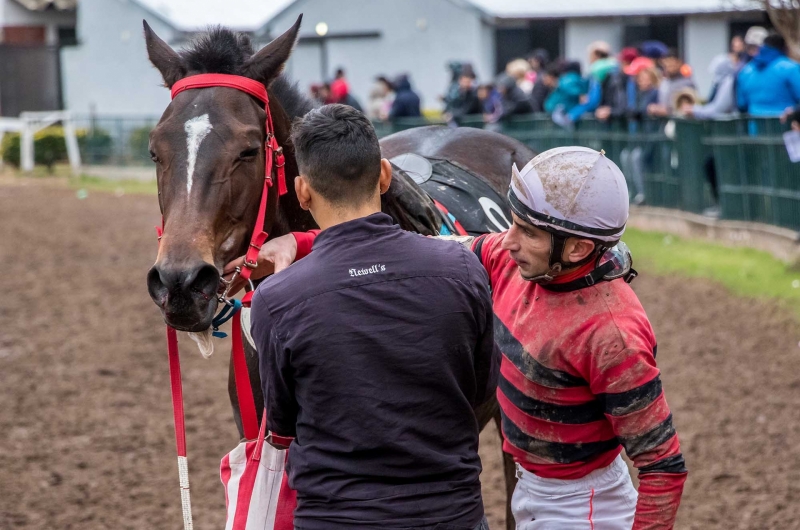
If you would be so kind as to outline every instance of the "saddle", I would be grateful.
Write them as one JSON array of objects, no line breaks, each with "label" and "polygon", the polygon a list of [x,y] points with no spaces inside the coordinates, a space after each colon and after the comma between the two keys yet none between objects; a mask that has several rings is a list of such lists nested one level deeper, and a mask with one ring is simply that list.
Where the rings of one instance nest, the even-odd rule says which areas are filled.
[{"label": "saddle", "polygon": [[[399,194],[394,197],[412,215],[422,214],[421,208],[426,211],[423,216],[430,223],[430,209],[434,212],[436,233],[443,235],[476,235],[507,230],[511,225],[511,214],[506,198],[496,191],[477,175],[455,162],[448,160],[433,158],[426,158],[413,153],[406,153],[395,157],[390,160],[394,169],[391,189],[397,185]],[[409,204],[412,199],[417,204]]]}]

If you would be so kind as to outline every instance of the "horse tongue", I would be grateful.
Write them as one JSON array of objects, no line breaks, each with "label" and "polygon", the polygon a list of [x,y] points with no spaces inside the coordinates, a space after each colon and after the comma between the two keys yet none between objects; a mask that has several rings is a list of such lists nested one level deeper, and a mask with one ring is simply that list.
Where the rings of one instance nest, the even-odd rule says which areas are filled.
[{"label": "horse tongue", "polygon": [[201,332],[189,332],[187,336],[196,343],[201,354],[204,358],[208,358],[214,353],[214,345],[212,335],[212,328],[209,328]]}]

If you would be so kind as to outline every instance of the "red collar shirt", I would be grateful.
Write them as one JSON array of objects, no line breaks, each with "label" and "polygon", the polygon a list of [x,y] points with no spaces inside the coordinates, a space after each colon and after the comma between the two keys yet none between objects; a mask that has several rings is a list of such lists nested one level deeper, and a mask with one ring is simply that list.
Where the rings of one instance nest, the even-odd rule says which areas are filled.
[{"label": "red collar shirt", "polygon": [[493,295],[495,339],[502,352],[501,373],[497,394],[501,408],[504,449],[525,469],[544,478],[575,479],[610,464],[624,448],[639,472],[640,483],[634,530],[672,528],[687,474],[669,407],[665,398],[656,361],[657,341],[646,314],[633,290],[620,279],[569,292],[556,292],[522,279],[514,262],[501,247],[504,234],[491,234],[477,239],[472,247],[489,273]]}]

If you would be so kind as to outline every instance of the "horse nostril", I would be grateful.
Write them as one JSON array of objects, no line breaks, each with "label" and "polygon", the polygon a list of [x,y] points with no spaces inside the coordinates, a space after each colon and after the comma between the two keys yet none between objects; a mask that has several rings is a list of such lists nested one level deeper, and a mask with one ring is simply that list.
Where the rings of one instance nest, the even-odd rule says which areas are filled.
[{"label": "horse nostril", "polygon": [[154,266],[148,271],[147,280],[148,290],[151,297],[158,305],[163,305],[169,290],[169,288],[165,283],[160,272],[156,266]]},{"label": "horse nostril", "polygon": [[219,273],[215,267],[201,261],[198,265],[185,267],[155,266],[149,270],[147,280],[148,288],[151,298],[159,305],[163,306],[167,301],[168,296],[176,296],[184,299],[188,296],[199,296],[207,301],[215,297],[219,282]]},{"label": "horse nostril", "polygon": [[191,278],[191,282],[187,287],[194,293],[198,294],[207,299],[215,296],[219,286],[220,276],[218,270],[213,265],[205,264],[196,270],[194,274],[189,276]]}]

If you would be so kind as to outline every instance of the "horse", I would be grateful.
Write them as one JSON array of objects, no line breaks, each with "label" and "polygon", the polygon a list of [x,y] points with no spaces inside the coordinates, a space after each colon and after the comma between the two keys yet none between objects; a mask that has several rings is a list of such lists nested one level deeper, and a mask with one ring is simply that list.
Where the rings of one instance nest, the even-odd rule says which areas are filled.
[{"label": "horse", "polygon": [[[280,197],[276,186],[269,188],[268,205],[263,228],[273,238],[292,232],[317,228],[310,214],[299,207],[292,183],[299,172],[290,139],[291,121],[311,110],[315,105],[281,74],[297,40],[302,14],[291,28],[255,53],[248,36],[217,26],[198,36],[186,50],[176,52],[143,21],[148,58],[160,73],[167,89],[187,76],[212,73],[243,76],[264,84],[269,94],[268,110],[252,96],[233,88],[213,87],[183,91],[172,100],[150,135],[150,154],[156,166],[159,205],[163,216],[163,233],[155,263],[146,276],[150,296],[160,309],[166,324],[179,331],[200,332],[209,328],[216,309],[223,265],[246,252],[259,206],[265,174],[266,111],[271,115],[275,137],[283,150],[288,193]],[[478,129],[450,129],[442,127],[424,127],[391,135],[380,141],[383,155],[389,158],[406,153],[453,161],[477,175],[501,195],[508,189],[511,165],[524,166],[535,154],[522,144],[502,135]],[[437,235],[442,219],[433,202],[405,172],[397,170],[389,191],[382,198],[382,207],[402,228],[428,235]],[[246,340],[248,369],[259,419],[263,410],[263,396],[259,377],[257,356]],[[508,505],[516,481],[513,462],[504,452],[504,468],[507,496],[507,528],[515,527]],[[481,430],[493,419],[499,424],[499,406],[495,398],[476,411]],[[243,435],[232,366],[229,372],[229,393],[239,434]]]}]

